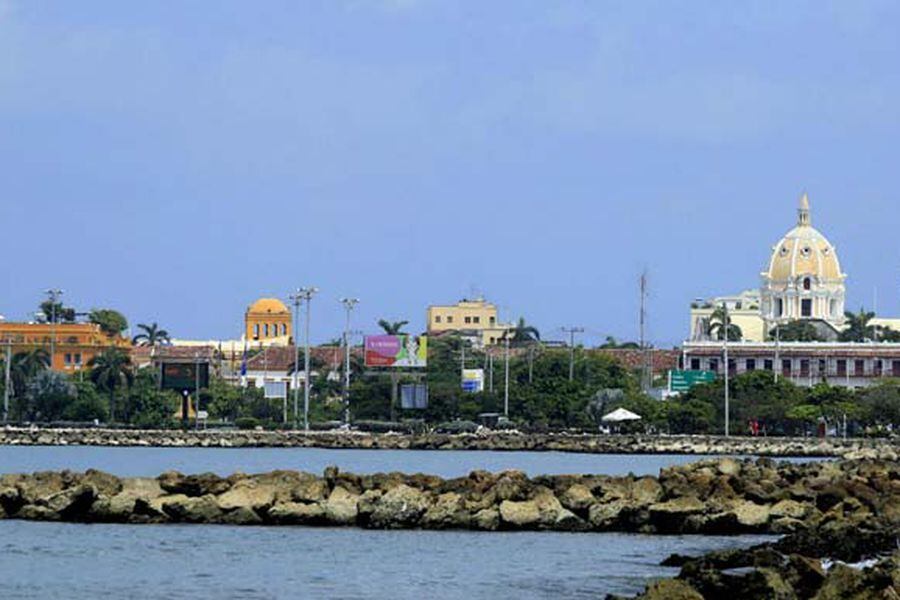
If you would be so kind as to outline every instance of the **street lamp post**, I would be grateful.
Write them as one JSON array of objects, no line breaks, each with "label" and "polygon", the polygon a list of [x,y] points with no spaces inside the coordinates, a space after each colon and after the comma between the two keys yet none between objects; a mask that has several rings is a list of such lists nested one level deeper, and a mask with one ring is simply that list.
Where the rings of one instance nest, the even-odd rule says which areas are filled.
[{"label": "street lamp post", "polygon": [[318,288],[310,286],[297,290],[301,297],[306,303],[305,328],[305,339],[304,343],[305,347],[304,366],[304,431],[309,433],[309,413],[310,389],[310,308],[312,297],[318,292]]},{"label": "street lamp post", "polygon": [[505,360],[504,383],[504,416],[508,418],[509,414],[509,370],[510,348],[510,344],[509,335],[505,335]]},{"label": "street lamp post", "polygon": [[293,424],[294,430],[298,428],[299,389],[299,364],[300,360],[298,339],[299,331],[299,311],[302,298],[299,288],[298,291],[289,296],[294,308],[292,329],[295,354],[293,377],[292,385],[293,399]]},{"label": "street lamp post", "polygon": [[729,360],[728,353],[729,321],[727,301],[723,301],[723,327],[724,381],[724,408],[725,414],[724,433],[727,438],[729,435],[729,423],[730,419],[729,410]]},{"label": "street lamp post", "polygon": [[350,420],[350,337],[351,313],[355,306],[359,302],[359,298],[341,298],[340,301],[344,306],[346,313],[345,329],[344,334],[345,356],[344,383],[344,424],[349,426]]},{"label": "street lamp post", "polygon": [[6,350],[4,370],[4,384],[3,407],[3,421],[7,423],[9,416],[9,404],[11,380],[11,361],[12,355],[11,350],[12,346],[11,339],[6,339]]},{"label": "street lamp post", "polygon": [[51,328],[50,351],[50,367],[53,368],[53,362],[55,354],[56,338],[56,328],[57,312],[56,308],[60,296],[64,293],[61,289],[52,288],[45,291],[48,296],[51,303]]}]

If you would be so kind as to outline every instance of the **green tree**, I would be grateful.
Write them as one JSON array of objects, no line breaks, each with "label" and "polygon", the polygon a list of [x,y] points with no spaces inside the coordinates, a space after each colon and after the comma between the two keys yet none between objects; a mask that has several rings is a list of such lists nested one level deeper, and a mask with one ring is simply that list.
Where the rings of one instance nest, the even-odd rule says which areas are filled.
[{"label": "green tree", "polygon": [[640,349],[640,345],[636,342],[631,341],[627,342],[619,342],[614,336],[607,336],[603,344],[597,347],[603,349]]},{"label": "green tree", "polygon": [[20,352],[13,355],[10,365],[11,392],[15,402],[16,413],[19,419],[24,418],[27,407],[27,400],[26,396],[28,382],[35,376],[49,368],[50,364],[50,357],[46,350],[40,348],[27,352]]},{"label": "green tree", "polygon": [[777,339],[788,342],[818,342],[825,341],[813,324],[808,321],[802,320],[793,320],[784,325],[772,329],[769,333],[770,339]]},{"label": "green tree", "polygon": [[524,318],[520,317],[515,326],[503,334],[505,338],[508,334],[511,346],[522,346],[532,344],[540,341],[540,335],[539,331],[535,326],[527,325]]},{"label": "green tree", "polygon": [[875,316],[875,312],[867,311],[861,307],[859,313],[846,312],[846,327],[840,334],[839,338],[841,341],[854,342],[862,342],[875,339],[876,335],[876,328],[869,323]]},{"label": "green tree", "polygon": [[860,404],[867,422],[880,428],[897,427],[900,423],[900,383],[890,381],[867,388],[860,393]]},{"label": "green tree", "polygon": [[142,428],[160,428],[172,422],[179,400],[179,395],[170,390],[160,390],[157,370],[144,368],[138,370],[128,391],[126,409],[126,418],[130,423]]},{"label": "green tree", "polygon": [[404,333],[403,329],[409,322],[405,320],[392,322],[385,319],[379,319],[378,324],[387,335],[399,335]]},{"label": "green tree", "polygon": [[118,311],[111,309],[92,309],[88,316],[88,320],[92,323],[98,325],[103,333],[110,337],[122,334],[127,329],[128,325],[127,319]]},{"label": "green tree", "polygon": [[160,328],[156,322],[149,325],[145,324],[138,324],[137,327],[141,332],[133,337],[133,344],[141,346],[154,346],[167,344],[171,342],[169,334],[165,329]]},{"label": "green tree", "polygon": [[109,395],[109,414],[111,422],[115,422],[115,397],[117,390],[129,387],[134,379],[130,357],[117,348],[110,348],[91,359],[88,365],[91,369],[90,378],[99,389],[106,391]]},{"label": "green tree", "polygon": [[730,313],[726,313],[725,307],[719,306],[711,313],[709,324],[709,333],[715,340],[724,340],[726,328],[729,341],[740,341],[743,336],[742,331],[739,326],[733,324]]},{"label": "green tree", "polygon": [[27,408],[26,412],[28,420],[48,422],[60,419],[67,406],[74,401],[77,395],[77,389],[65,374],[47,370],[41,370],[28,382],[26,395],[27,403]]},{"label": "green tree", "polygon": [[76,321],[76,312],[74,308],[66,307],[61,303],[54,303],[48,299],[40,304],[40,310],[47,322],[53,322],[54,316],[57,323],[70,323]]},{"label": "green tree", "polygon": [[99,422],[105,422],[108,415],[105,402],[91,381],[74,382],[77,393],[76,398],[66,406],[62,416],[63,420],[81,422],[90,422],[95,420]]}]

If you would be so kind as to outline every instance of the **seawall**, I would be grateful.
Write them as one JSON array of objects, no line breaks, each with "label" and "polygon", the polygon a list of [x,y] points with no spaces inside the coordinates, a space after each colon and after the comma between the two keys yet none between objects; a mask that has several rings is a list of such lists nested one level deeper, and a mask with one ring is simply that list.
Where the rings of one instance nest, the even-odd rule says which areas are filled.
[{"label": "seawall", "polygon": [[0,445],[64,445],[110,446],[207,447],[239,448],[244,447],[300,447],[363,449],[477,450],[513,451],[554,451],[609,454],[671,454],[824,457],[897,459],[899,446],[892,441],[867,439],[755,437],[606,435],[556,433],[542,434],[525,434],[514,432],[496,432],[472,434],[382,434],[336,431],[309,432],[284,431],[186,430],[52,429],[7,427],[0,430]]}]

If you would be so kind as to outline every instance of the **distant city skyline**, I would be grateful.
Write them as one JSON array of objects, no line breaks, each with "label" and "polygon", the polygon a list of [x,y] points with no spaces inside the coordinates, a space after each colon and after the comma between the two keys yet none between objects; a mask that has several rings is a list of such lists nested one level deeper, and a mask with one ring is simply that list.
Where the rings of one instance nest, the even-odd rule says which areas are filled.
[{"label": "distant city skyline", "polygon": [[561,327],[582,326],[585,343],[638,339],[639,274],[646,268],[649,277],[648,340],[663,348],[687,338],[691,300],[758,287],[773,245],[796,223],[797,200],[805,190],[812,201],[814,225],[834,243],[847,278],[847,309],[872,308],[876,288],[878,313],[900,317],[900,278],[897,143],[900,127],[899,4],[878,2],[805,2],[740,6],[713,2],[569,3],[528,2],[448,3],[411,0],[240,3],[139,5],[94,1],[59,5],[0,0],[0,314],[13,321],[32,315],[49,287],[63,288],[67,306],[117,308],[134,324],[157,321],[178,339],[238,338],[247,306],[263,295],[286,299],[298,286],[315,285],[321,290],[312,303],[312,338],[317,344],[339,337],[345,319],[340,297],[359,297],[352,328],[375,332],[378,318],[411,321],[410,331],[424,330],[427,305],[452,303],[477,291],[498,305],[503,322],[523,317],[548,339],[562,339]]}]

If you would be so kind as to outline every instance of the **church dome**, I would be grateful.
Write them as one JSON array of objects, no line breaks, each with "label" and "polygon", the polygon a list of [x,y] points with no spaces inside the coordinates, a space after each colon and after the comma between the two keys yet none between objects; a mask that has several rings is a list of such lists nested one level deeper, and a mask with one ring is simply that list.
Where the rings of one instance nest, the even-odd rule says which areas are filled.
[{"label": "church dome", "polygon": [[828,241],[826,237],[811,225],[809,199],[805,193],[800,201],[799,218],[797,226],[787,233],[781,241],[774,246],[768,269],[763,275],[770,281],[788,282],[810,277],[819,282],[841,282],[846,277],[841,271],[839,260],[833,245]]},{"label": "church dome", "polygon": [[261,298],[254,302],[248,309],[248,313],[253,314],[278,314],[291,313],[287,307],[283,302],[276,298]]}]

